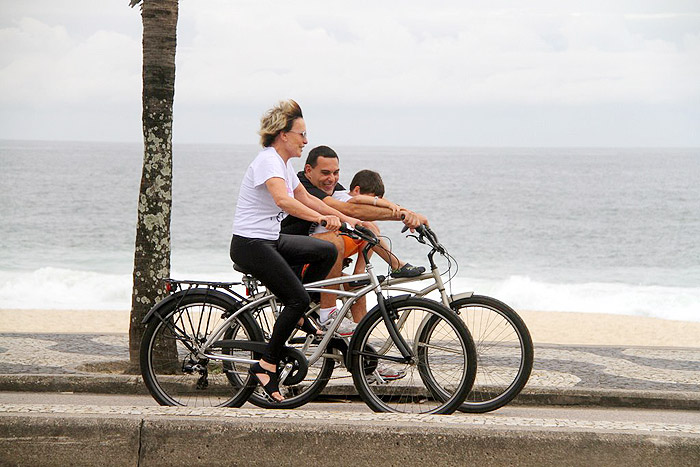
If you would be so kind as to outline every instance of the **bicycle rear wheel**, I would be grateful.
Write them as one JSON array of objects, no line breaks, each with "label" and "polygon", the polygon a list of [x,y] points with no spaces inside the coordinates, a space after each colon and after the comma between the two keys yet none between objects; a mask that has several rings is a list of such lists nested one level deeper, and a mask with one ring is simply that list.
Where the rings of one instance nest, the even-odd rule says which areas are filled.
[{"label": "bicycle rear wheel", "polygon": [[[247,366],[237,366],[242,384],[236,387],[230,384],[222,361],[201,357],[201,346],[212,332],[237,304],[223,294],[206,291],[188,290],[182,297],[163,302],[163,306],[148,323],[140,346],[140,365],[145,384],[153,397],[160,405],[203,407],[219,406],[240,407],[248,398],[256,386],[248,379]],[[248,314],[241,314],[233,321],[232,327],[236,332],[228,334],[230,339],[262,341],[262,332]],[[223,349],[226,354],[248,359],[255,360],[260,357],[251,351]]]},{"label": "bicycle rear wheel", "polygon": [[470,297],[459,299],[449,305],[459,314],[473,337],[477,353],[477,373],[473,389],[458,410],[470,413],[482,413],[495,410],[505,405],[518,395],[527,382],[532,369],[534,351],[530,334],[524,322],[514,310],[504,303],[491,297],[475,295]]},{"label": "bicycle rear wheel", "polygon": [[[360,395],[372,410],[379,412],[446,414],[454,412],[464,400],[472,386],[476,371],[476,355],[473,342],[465,325],[453,312],[435,301],[414,297],[386,302],[389,315],[395,317],[399,332],[413,351],[414,357],[410,363],[398,363],[402,356],[389,334],[379,309],[375,307],[358,326],[351,342],[351,355],[353,380]],[[377,370],[377,365],[390,365],[399,378],[383,379]]]}]

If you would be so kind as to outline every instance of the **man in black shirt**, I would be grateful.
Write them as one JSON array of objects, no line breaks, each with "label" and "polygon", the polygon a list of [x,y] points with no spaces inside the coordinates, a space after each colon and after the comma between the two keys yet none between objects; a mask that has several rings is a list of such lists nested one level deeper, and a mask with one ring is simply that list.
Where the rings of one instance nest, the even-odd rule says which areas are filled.
[{"label": "man in black shirt", "polygon": [[[410,210],[401,207],[398,214],[388,207],[349,203],[333,198],[333,193],[346,190],[339,182],[339,160],[335,151],[327,146],[320,146],[311,150],[307,158],[304,169],[297,174],[300,181],[309,193],[317,197],[336,209],[347,215],[366,221],[387,220],[403,221],[406,225],[413,229],[422,224],[427,224],[427,218]],[[281,233],[292,234],[309,235],[313,227],[313,223],[288,215],[281,224]]]},{"label": "man in black shirt", "polygon": [[[307,158],[304,170],[298,173],[298,177],[308,192],[322,200],[327,204],[345,214],[365,221],[386,220],[395,220],[404,222],[411,230],[422,224],[428,224],[427,218],[382,198],[383,193],[374,196],[374,202],[370,204],[347,202],[349,197],[343,186],[339,184],[339,160],[335,151],[327,146],[320,146],[311,150]],[[338,250],[338,258],[328,277],[340,277],[343,261],[347,255],[348,245],[344,238],[333,232],[317,234],[317,236],[334,244]],[[290,216],[281,223],[281,233],[286,234],[309,235],[317,228],[314,223]],[[415,267],[407,263],[400,263],[392,273],[393,277],[410,277],[418,275],[426,270],[421,267]],[[335,296],[324,293],[321,297],[321,322],[325,321],[328,315],[334,311],[335,303]],[[361,316],[357,316],[353,314],[357,322]]]}]

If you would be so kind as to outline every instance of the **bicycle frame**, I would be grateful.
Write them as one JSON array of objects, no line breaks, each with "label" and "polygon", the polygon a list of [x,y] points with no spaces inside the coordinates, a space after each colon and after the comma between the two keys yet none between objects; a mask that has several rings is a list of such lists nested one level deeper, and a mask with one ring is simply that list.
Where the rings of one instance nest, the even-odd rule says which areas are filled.
[{"label": "bicycle frame", "polygon": [[[324,353],[336,329],[341,325],[341,319],[358,298],[365,295],[379,287],[379,281],[374,274],[365,273],[355,275],[323,280],[303,285],[308,292],[331,293],[349,298],[340,310],[339,317],[331,324],[314,353],[308,358],[309,364],[315,363]],[[248,303],[232,314],[213,331],[201,346],[202,349],[208,349],[223,336],[234,320],[242,313],[250,312],[276,297],[268,291],[265,295]],[[370,279],[370,284],[354,291],[350,291],[331,289],[325,289],[324,287],[346,284],[352,281],[363,280]],[[250,360],[217,353],[202,352],[201,357],[251,364],[257,360]]]},{"label": "bicycle frame", "polygon": [[[330,293],[345,299],[336,319],[328,328],[321,341],[312,355],[306,358],[311,366],[323,356],[335,332],[340,325],[343,318],[355,302],[361,297],[373,291],[377,294],[377,302],[391,337],[404,358],[391,357],[391,360],[402,361],[410,361],[415,354],[397,330],[397,326],[390,318],[386,309],[379,280],[373,270],[372,265],[368,260],[365,273],[346,276],[318,281],[303,285],[308,292]],[[251,312],[268,301],[274,301],[274,295],[268,292],[262,296],[249,302],[231,314],[210,334],[205,342],[199,346],[196,353],[199,358],[205,358],[251,364],[256,361],[248,359],[205,351],[218,342],[236,318],[243,313]],[[331,286],[340,286],[351,282],[369,280],[369,284],[356,290],[332,289],[325,288]],[[365,255],[370,246],[369,244],[363,251]]]},{"label": "bicycle frame", "polygon": [[[387,310],[382,290],[405,290],[397,287],[383,287],[373,270],[373,266],[368,258],[368,252],[374,246],[376,239],[367,238],[368,242],[361,252],[366,260],[366,272],[352,275],[318,281],[303,285],[307,292],[328,293],[341,297],[343,304],[336,319],[331,323],[315,351],[306,359],[311,366],[327,353],[330,342],[345,316],[352,306],[361,297],[373,291],[377,294],[377,304],[390,337],[377,354],[383,354],[393,341],[403,357],[381,357],[389,360],[406,363],[412,361],[417,350],[410,348],[399,332],[409,314],[404,314],[396,324]],[[191,281],[181,281],[193,285],[206,285],[208,289],[222,289],[239,300],[245,300],[245,304],[234,311],[210,333],[205,342],[199,344],[193,341],[191,350],[197,358],[203,358],[247,364],[255,364],[256,360],[218,353],[211,351],[221,339],[237,317],[244,313],[251,313],[262,305],[269,302],[274,311],[276,309],[275,296],[268,291],[250,300],[243,297],[232,290],[233,285],[241,284],[255,291],[257,286],[244,278],[243,283],[218,283]],[[429,278],[433,278],[435,283],[421,291],[407,290],[413,295],[425,295],[438,288],[443,296],[443,301],[447,303],[444,285],[439,272],[433,261],[431,252],[429,256],[433,272],[415,278],[384,281],[385,286]],[[342,287],[328,289],[328,287],[348,285],[352,282],[369,280],[369,284],[354,290],[346,290]]]},{"label": "bicycle frame", "polygon": [[[405,292],[419,297],[423,297],[438,289],[440,294],[442,303],[448,308],[450,308],[450,303],[455,300],[460,298],[473,296],[473,292],[462,293],[455,295],[448,295],[438,267],[434,266],[429,273],[427,272],[415,277],[394,279],[388,278],[381,284],[383,290],[388,291]],[[433,280],[433,283],[422,289],[418,290],[414,288],[400,287],[403,284],[422,281],[425,280]]]}]

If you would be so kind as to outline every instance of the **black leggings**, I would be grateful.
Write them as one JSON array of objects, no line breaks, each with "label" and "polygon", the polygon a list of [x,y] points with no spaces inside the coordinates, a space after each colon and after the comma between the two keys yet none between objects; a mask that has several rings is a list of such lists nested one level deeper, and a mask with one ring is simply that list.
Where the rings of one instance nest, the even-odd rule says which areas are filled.
[{"label": "black leggings", "polygon": [[247,270],[265,285],[285,306],[276,321],[266,353],[262,358],[268,363],[277,364],[283,347],[309,306],[310,299],[300,280],[290,266],[309,265],[304,275],[304,282],[312,282],[325,279],[336,260],[338,250],[332,243],[315,238],[301,235],[289,235],[281,234],[278,240],[269,240],[249,238],[233,235],[230,251],[231,259],[237,264]]}]

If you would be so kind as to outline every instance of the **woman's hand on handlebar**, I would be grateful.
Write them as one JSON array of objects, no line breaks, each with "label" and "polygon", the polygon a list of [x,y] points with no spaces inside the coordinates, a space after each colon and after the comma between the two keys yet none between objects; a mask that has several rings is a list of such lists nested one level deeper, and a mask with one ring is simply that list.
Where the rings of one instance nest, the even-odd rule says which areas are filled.
[{"label": "woman's hand on handlebar", "polygon": [[341,222],[340,218],[334,215],[325,215],[320,217],[315,221],[324,227],[329,231],[336,231],[340,228]]}]

